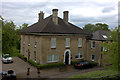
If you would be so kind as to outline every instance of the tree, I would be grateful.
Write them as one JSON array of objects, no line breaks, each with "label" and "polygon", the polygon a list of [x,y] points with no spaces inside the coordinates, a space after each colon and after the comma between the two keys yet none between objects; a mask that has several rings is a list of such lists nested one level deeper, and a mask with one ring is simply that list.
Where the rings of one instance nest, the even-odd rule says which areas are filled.
[{"label": "tree", "polygon": [[98,23],[94,24],[96,25],[92,24],[86,24],[84,28],[83,26],[83,29],[91,33],[92,33],[98,30],[105,30],[110,31],[109,28],[110,27],[106,24]]},{"label": "tree", "polygon": [[[105,51],[103,51],[103,54],[106,54],[109,59],[110,63],[111,64],[113,65],[109,67],[114,70],[119,70],[120,66],[119,63],[118,59],[119,61],[119,54],[117,53],[119,53],[118,49],[119,51],[118,44],[119,46],[118,41],[118,28],[114,28],[116,29],[112,29],[110,35],[109,37],[108,35],[108,40],[107,42],[109,43],[104,42],[103,45],[104,48],[107,48],[107,52]],[[112,42],[108,41],[110,40],[112,40]]]},{"label": "tree", "polygon": [[95,25],[93,24],[86,24],[84,28],[83,26],[83,29],[91,33],[93,32],[93,29]]}]

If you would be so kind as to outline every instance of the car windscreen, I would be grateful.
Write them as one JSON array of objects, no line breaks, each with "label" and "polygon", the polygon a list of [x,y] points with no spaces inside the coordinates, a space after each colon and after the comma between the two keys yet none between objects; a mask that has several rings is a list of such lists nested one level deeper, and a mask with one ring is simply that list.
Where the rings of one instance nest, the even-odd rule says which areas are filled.
[{"label": "car windscreen", "polygon": [[5,55],[2,57],[6,58],[11,57],[9,55]]}]

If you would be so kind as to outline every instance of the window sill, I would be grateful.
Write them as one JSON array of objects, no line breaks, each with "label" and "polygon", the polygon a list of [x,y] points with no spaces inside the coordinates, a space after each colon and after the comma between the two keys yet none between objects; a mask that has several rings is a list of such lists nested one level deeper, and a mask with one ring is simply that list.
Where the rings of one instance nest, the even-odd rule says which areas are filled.
[{"label": "window sill", "polygon": [[49,61],[46,63],[54,63],[59,61]]},{"label": "window sill", "polygon": [[30,44],[27,45],[30,46]]},{"label": "window sill", "polygon": [[94,61],[96,60],[92,60],[90,61]]}]

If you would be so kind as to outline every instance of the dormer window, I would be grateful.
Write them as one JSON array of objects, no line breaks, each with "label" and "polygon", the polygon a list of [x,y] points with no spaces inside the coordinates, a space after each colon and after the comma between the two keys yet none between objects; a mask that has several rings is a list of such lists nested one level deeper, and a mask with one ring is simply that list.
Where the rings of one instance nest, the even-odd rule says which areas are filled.
[{"label": "dormer window", "polygon": [[106,35],[102,35],[104,39],[105,38],[106,40],[107,36]]}]

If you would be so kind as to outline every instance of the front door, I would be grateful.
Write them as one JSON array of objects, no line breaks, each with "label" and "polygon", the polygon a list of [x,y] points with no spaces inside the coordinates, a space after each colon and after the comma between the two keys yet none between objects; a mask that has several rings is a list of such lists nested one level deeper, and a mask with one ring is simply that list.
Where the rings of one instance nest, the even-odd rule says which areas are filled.
[{"label": "front door", "polygon": [[65,57],[65,64],[69,64],[69,52],[67,50]]}]

